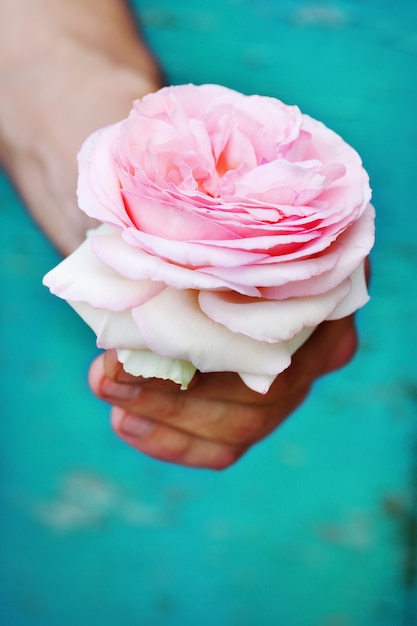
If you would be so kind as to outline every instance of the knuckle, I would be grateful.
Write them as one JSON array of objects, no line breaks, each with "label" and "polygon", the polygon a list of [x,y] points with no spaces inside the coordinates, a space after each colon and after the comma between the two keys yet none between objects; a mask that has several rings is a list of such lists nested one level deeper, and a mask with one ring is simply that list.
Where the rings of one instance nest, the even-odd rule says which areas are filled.
[{"label": "knuckle", "polygon": [[269,414],[265,407],[257,406],[249,406],[244,407],[240,406],[235,408],[232,413],[227,417],[230,421],[230,434],[228,438],[228,443],[235,445],[251,444],[260,439],[265,433],[269,420]]},{"label": "knuckle", "polygon": [[141,402],[155,419],[158,419],[162,421],[169,421],[176,417],[180,416],[183,412],[186,398],[184,392],[179,391],[172,393],[167,393],[148,390],[150,391],[144,390],[141,395]]},{"label": "knuckle", "polygon": [[149,450],[152,455],[162,460],[169,461],[175,463],[183,463],[190,447],[190,439],[187,435],[161,425],[157,427],[152,435],[152,439],[149,444]]}]

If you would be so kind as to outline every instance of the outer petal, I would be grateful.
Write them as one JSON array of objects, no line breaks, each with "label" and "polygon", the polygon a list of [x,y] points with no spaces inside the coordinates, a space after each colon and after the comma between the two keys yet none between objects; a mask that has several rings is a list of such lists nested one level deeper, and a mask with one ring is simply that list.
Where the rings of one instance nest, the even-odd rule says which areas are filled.
[{"label": "outer petal", "polygon": [[[282,299],[296,295],[309,295],[314,294],[315,290],[310,289],[310,281],[333,270],[342,253],[342,248],[335,244],[326,255],[289,262],[281,262],[271,259],[271,263],[254,264],[239,268],[204,268],[204,272],[215,275],[224,280],[230,282],[239,280],[242,286],[254,284],[258,285],[262,296],[269,299]],[[326,285],[321,292],[326,291]],[[307,287],[306,292],[303,287]]]},{"label": "outer petal", "polygon": [[125,277],[112,269],[100,260],[94,253],[92,247],[95,237],[105,234],[114,234],[119,237],[119,231],[104,225],[90,232],[90,237],[77,249],[44,277],[43,283],[50,288],[52,293],[70,301],[84,301],[95,307],[119,311],[142,303],[166,287],[162,282],[145,280],[137,281]]},{"label": "outer petal", "polygon": [[[252,247],[248,241],[243,245],[244,240],[239,239],[227,240],[230,245],[223,246],[221,241],[216,241],[213,246],[210,240],[182,242],[154,236],[136,229],[130,228],[123,233],[123,238],[129,243],[140,247],[150,253],[169,260],[179,265],[195,268],[203,266],[238,267],[251,263],[257,262],[267,257],[266,246],[264,251],[253,250],[256,244]],[[279,244],[281,238],[272,236],[268,240],[273,241],[273,245]],[[291,237],[285,236],[285,243],[289,242]],[[302,239],[311,239],[308,234]]]},{"label": "outer petal", "polygon": [[79,173],[77,191],[79,206],[86,214],[103,222],[121,226],[130,225],[131,221],[126,213],[120,191],[120,184],[115,161],[113,155],[113,145],[118,136],[123,121],[99,130],[92,134],[84,143],[78,155]]},{"label": "outer petal", "polygon": [[97,336],[97,346],[104,349],[111,349],[126,348],[139,350],[147,347],[143,340],[139,330],[132,317],[131,310],[119,311],[116,312],[92,307],[87,303],[83,302],[68,302],[85,322],[90,326]]},{"label": "outer petal", "polygon": [[357,217],[363,212],[371,199],[371,191],[369,185],[369,178],[363,167],[359,154],[336,133],[319,121],[314,119],[307,115],[303,115],[302,128],[312,135],[315,148],[320,159],[324,165],[333,162],[339,162],[344,164],[346,168],[345,176],[334,182],[322,195],[324,199],[332,199],[332,206],[337,206],[343,201],[351,210],[358,209]]},{"label": "outer petal", "polygon": [[120,234],[115,232],[94,237],[92,244],[95,254],[107,265],[119,274],[132,280],[148,279],[170,285],[178,289],[219,289],[230,288],[251,296],[259,296],[259,291],[256,287],[249,285],[241,287],[239,284],[201,272],[172,264],[159,257],[149,254],[143,250],[127,243],[122,239]]},{"label": "outer petal", "polygon": [[368,293],[365,274],[365,265],[363,262],[360,267],[352,274],[350,278],[351,288],[348,294],[330,315],[326,319],[331,320],[340,319],[349,315],[365,305],[370,300]]},{"label": "outer petal", "polygon": [[[239,375],[246,386],[255,391],[262,394],[266,394],[277,376],[278,375],[263,375],[241,372],[240,370]],[[302,331],[291,340],[286,343],[287,349],[291,355],[303,345],[315,330],[314,328],[307,328]]]},{"label": "outer petal", "polygon": [[306,328],[315,327],[327,318],[347,295],[350,290],[350,282],[348,278],[335,288],[322,295],[309,297],[293,298],[277,301],[254,299],[248,299],[240,295],[229,292],[199,292],[199,304],[204,313],[217,322],[225,326],[234,333],[241,333],[259,341],[274,343],[288,340]]},{"label": "outer petal", "polygon": [[234,333],[204,315],[198,304],[198,292],[192,290],[178,291],[168,287],[151,301],[133,310],[132,314],[148,347],[157,354],[191,362],[201,371],[228,371],[275,375],[288,367],[290,360],[289,350],[285,344],[269,344],[265,342],[259,342],[249,337]]}]

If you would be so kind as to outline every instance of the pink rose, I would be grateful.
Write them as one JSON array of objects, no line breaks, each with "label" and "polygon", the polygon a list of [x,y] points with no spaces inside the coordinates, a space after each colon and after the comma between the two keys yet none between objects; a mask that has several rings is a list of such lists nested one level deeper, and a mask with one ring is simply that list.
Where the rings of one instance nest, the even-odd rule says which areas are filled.
[{"label": "pink rose", "polygon": [[126,370],[135,375],[170,378],[186,387],[197,367],[200,371],[235,371],[250,388],[265,394],[275,377],[290,364],[291,356],[321,322],[347,316],[368,301],[363,266],[374,240],[374,214],[368,177],[355,150],[322,124],[274,98],[244,95],[217,85],[167,87],[134,103],[129,118],[92,134],[82,147],[79,157],[79,207],[102,223],[76,251],[43,279],[52,292],[67,300],[96,333],[99,348],[116,348]]}]

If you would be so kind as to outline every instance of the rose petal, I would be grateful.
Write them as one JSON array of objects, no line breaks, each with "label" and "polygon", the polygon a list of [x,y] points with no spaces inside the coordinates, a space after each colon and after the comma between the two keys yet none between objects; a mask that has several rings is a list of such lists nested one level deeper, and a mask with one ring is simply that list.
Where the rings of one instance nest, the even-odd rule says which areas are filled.
[{"label": "rose petal", "polygon": [[118,136],[120,128],[123,122],[118,123],[101,129],[92,134],[84,143],[78,155],[79,173],[77,191],[79,206],[87,215],[103,222],[118,226],[130,226],[131,222],[126,213],[120,190],[120,184],[116,165],[112,152],[112,146]]},{"label": "rose petal", "polygon": [[158,257],[150,254],[125,242],[118,233],[116,234],[102,235],[94,237],[92,241],[92,246],[95,253],[104,263],[121,275],[133,280],[141,279],[145,280],[160,281],[167,285],[171,285],[178,289],[212,289],[227,288],[234,289],[251,296],[259,296],[259,291],[256,287],[248,286],[243,287],[230,281],[169,263]]},{"label": "rose petal", "polygon": [[[239,376],[246,385],[246,386],[255,391],[262,394],[266,394],[274,381],[277,377],[277,375],[263,375],[239,372]],[[289,341],[286,344],[288,350],[291,355],[297,351],[309,338],[315,330],[314,328],[307,328],[299,333]]]},{"label": "rose petal", "polygon": [[150,378],[154,377],[166,380],[169,379],[181,385],[181,389],[186,389],[194,376],[196,369],[191,363],[175,359],[160,356],[148,350],[127,350],[121,349],[117,351],[118,360],[123,364],[124,370],[134,376],[140,376],[146,378]]},{"label": "rose petal", "polygon": [[[211,241],[189,241],[185,243],[181,241],[176,241],[151,235],[129,227],[123,233],[124,240],[132,245],[138,245],[143,249],[158,257],[166,259],[181,266],[194,267],[217,265],[221,267],[238,267],[264,259],[268,255],[263,252],[241,249],[240,243],[245,240],[235,241],[234,245],[222,246],[219,241],[213,246]],[[286,235],[285,240],[290,242],[290,237]]]},{"label": "rose petal", "polygon": [[239,372],[239,376],[246,386],[256,392],[264,395],[268,392],[271,385],[274,381],[276,379],[276,375],[264,375],[250,374]]},{"label": "rose petal", "polygon": [[146,349],[146,345],[144,342],[139,330],[132,317],[131,308],[124,311],[109,311],[92,307],[86,302],[70,302],[69,303],[85,322],[90,326],[97,336],[97,347],[105,349],[125,348],[134,349]]},{"label": "rose petal", "polygon": [[375,212],[372,205],[368,205],[367,209],[361,217],[348,228],[324,254],[307,259],[297,260],[288,263],[280,262],[273,258],[268,259],[259,264],[237,268],[203,268],[206,274],[212,274],[223,280],[232,282],[239,281],[242,286],[246,285],[255,284],[259,287],[262,297],[270,299],[282,299],[290,297],[319,294],[333,288],[348,277],[357,269],[369,252],[374,242],[375,230],[374,218]]},{"label": "rose petal", "polygon": [[117,230],[105,225],[103,225],[90,232],[90,236],[81,246],[46,275],[43,280],[44,284],[49,287],[52,293],[70,301],[85,301],[94,307],[121,310],[140,304],[165,288],[165,284],[161,282],[145,280],[143,281],[131,280],[113,270],[99,259],[93,251],[95,238],[109,235],[120,236]]},{"label": "rose petal", "polygon": [[[237,236],[228,228],[212,219],[210,213],[205,215],[191,209],[193,207],[183,208],[160,199],[155,199],[124,190],[123,195],[128,213],[136,227],[139,231],[155,237],[183,242],[188,240],[209,239],[230,239]],[[167,223],[170,223],[167,231]]]},{"label": "rose petal", "polygon": [[[336,265],[343,252],[341,247],[335,244],[328,253],[324,255],[300,260],[280,263],[272,258],[267,262],[245,266],[240,268],[204,268],[205,274],[211,274],[231,283],[233,280],[239,280],[242,285],[259,284],[261,296],[270,299],[282,299],[297,295],[310,295],[326,291],[331,281],[329,273]],[[322,274],[326,274],[323,285],[318,281],[319,289],[315,289],[315,280],[319,281]]]},{"label": "rose petal", "polygon": [[278,205],[283,204],[291,204],[295,205],[309,202],[321,193],[329,184],[329,180],[324,173],[321,173],[322,167],[319,161],[307,161],[299,163],[291,163],[283,159],[279,159],[262,165],[241,176],[235,187],[237,195],[246,196],[261,200]]},{"label": "rose petal", "polygon": [[202,311],[213,320],[229,329],[234,333],[241,333],[259,341],[272,343],[286,341],[306,328],[317,326],[331,315],[350,291],[350,280],[347,279],[333,289],[319,296],[292,298],[277,301],[269,300],[252,299],[230,292],[200,292],[198,300]]},{"label": "rose petal", "polygon": [[198,292],[190,290],[182,291],[167,288],[151,301],[133,310],[133,316],[148,347],[157,354],[190,362],[201,371],[230,371],[260,374],[276,375],[290,364],[290,355],[285,343],[276,344],[262,343],[243,335],[233,333],[204,315],[198,304]]},{"label": "rose petal", "polygon": [[351,288],[348,294],[327,318],[329,320],[334,320],[343,318],[351,314],[362,307],[368,302],[370,298],[368,294],[364,262],[350,277]]}]

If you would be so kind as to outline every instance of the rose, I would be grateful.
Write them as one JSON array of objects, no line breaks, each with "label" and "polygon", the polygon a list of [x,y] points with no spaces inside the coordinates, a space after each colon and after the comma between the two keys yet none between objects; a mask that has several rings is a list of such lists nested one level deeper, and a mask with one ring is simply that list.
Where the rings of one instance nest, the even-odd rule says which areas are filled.
[{"label": "rose", "polygon": [[201,371],[235,371],[250,388],[265,394],[275,377],[290,364],[291,356],[321,322],[348,316],[368,300],[363,263],[373,244],[374,220],[368,177],[355,150],[323,124],[271,97],[247,96],[216,85],[167,87],[134,103],[129,118],[90,135],[79,153],[78,205],[86,214],[103,222],[76,251],[43,279],[52,292],[67,300],[96,333],[99,348],[116,348],[126,371],[136,375],[170,378],[186,387],[197,368]]}]

